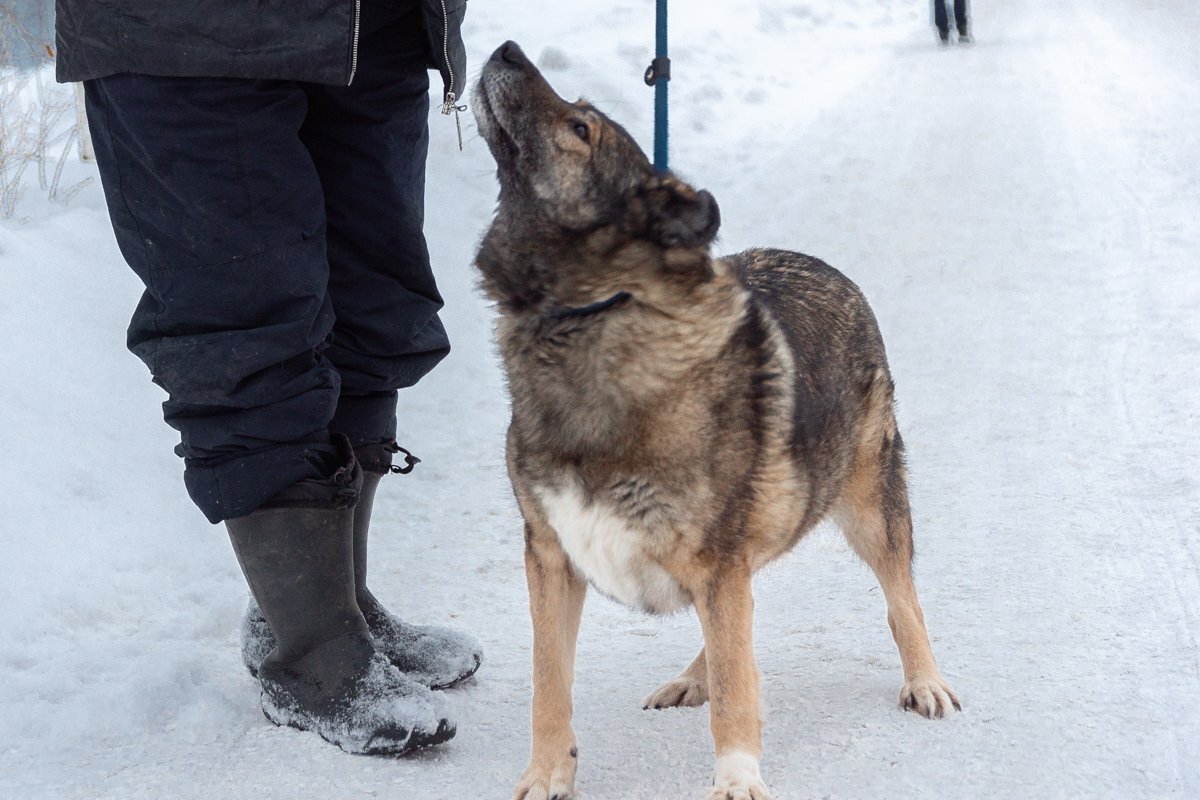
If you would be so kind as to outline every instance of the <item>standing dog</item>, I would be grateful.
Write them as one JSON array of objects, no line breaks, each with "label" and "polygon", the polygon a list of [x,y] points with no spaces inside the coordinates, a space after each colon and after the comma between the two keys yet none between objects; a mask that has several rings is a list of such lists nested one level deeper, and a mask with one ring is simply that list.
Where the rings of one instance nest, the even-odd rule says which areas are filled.
[{"label": "standing dog", "polygon": [[720,222],[713,196],[655,171],[628,133],[591,106],[563,101],[511,41],[492,54],[473,93],[478,126],[497,162],[500,191],[497,215],[476,256],[483,287],[499,309],[498,339],[513,404],[506,463],[525,522],[525,560],[534,633],[532,758],[515,791],[516,800],[566,799],[573,794],[578,751],[571,721],[575,645],[587,583],[620,602],[659,614],[694,604],[702,626],[705,645],[691,665],[646,700],[653,708],[710,703],[716,754],[714,800],[765,800],[769,794],[760,774],[759,680],[753,657],[751,575],[787,551],[824,517],[833,516],[856,552],[872,567],[886,595],[888,618],[903,664],[902,707],[936,718],[960,704],[935,664],[911,576],[912,538],[901,442],[893,412],[893,388],[877,323],[860,291],[836,270],[813,258],[779,250],[755,250],[715,260],[708,252]]}]

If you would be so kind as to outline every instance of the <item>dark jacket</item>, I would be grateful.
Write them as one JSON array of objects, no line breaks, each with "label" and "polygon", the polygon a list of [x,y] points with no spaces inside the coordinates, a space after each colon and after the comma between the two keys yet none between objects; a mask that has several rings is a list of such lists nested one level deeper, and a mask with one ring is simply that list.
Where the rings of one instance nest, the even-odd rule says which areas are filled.
[{"label": "dark jacket", "polygon": [[[75,0],[56,0],[57,77],[60,82],[79,81],[121,73],[175,76],[235,77],[288,80],[345,85],[353,80],[356,63],[361,0]],[[463,96],[466,74],[466,58],[460,30],[467,0],[421,0],[431,67],[441,72],[448,101]]]}]

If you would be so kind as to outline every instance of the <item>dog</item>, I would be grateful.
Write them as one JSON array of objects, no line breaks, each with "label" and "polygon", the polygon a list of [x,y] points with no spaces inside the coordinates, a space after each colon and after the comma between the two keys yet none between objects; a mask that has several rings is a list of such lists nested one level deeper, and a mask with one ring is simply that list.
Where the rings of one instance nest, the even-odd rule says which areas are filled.
[{"label": "dog", "polygon": [[904,669],[900,706],[932,718],[961,708],[958,697],[937,670],[911,575],[912,540],[902,441],[895,423],[893,387],[878,326],[864,296],[849,279],[814,257],[763,248],[716,259],[709,252],[721,219],[714,197],[654,168],[629,134],[592,105],[561,99],[515,43],[508,41],[492,54],[472,92],[477,126],[495,159],[500,190],[495,218],[481,241],[476,260],[483,290],[498,309],[496,333],[513,407],[506,448],[509,475],[524,519],[525,563],[534,633],[531,759],[514,792],[515,800],[565,800],[573,795],[578,753],[571,721],[575,646],[587,585],[617,601],[656,614],[694,605],[702,626],[704,646],[690,666],[647,698],[647,708],[710,705],[716,760],[711,800],[764,800],[770,796],[760,773],[759,679],[753,656],[751,575],[789,550],[823,518],[833,518],[879,580]]}]

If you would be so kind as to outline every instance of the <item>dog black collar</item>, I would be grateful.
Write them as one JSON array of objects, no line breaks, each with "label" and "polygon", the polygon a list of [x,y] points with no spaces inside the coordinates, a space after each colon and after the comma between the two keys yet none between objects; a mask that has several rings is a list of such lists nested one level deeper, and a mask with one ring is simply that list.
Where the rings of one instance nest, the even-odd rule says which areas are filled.
[{"label": "dog black collar", "polygon": [[552,319],[557,320],[590,316],[620,305],[631,298],[631,294],[621,290],[609,298],[581,307],[562,307],[552,308],[546,315]]}]

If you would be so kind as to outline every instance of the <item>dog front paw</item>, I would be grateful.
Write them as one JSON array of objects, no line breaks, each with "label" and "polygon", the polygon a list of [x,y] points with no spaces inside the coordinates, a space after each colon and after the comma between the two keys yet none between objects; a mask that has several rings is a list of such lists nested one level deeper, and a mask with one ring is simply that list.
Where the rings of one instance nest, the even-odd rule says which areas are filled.
[{"label": "dog front paw", "polygon": [[568,755],[558,759],[533,759],[519,781],[513,795],[513,800],[569,800],[574,797],[574,783],[577,761],[577,751],[575,747],[571,747]]},{"label": "dog front paw", "polygon": [[714,786],[705,800],[773,800],[762,780],[752,784],[737,786]]},{"label": "dog front paw", "polygon": [[652,693],[644,700],[643,709],[659,709],[675,707],[698,707],[708,702],[708,691],[707,684],[690,678],[681,676],[667,682]]},{"label": "dog front paw", "polygon": [[735,752],[718,757],[715,772],[714,785],[705,800],[773,800],[761,777],[757,758],[745,752]]},{"label": "dog front paw", "polygon": [[961,704],[955,692],[941,676],[936,674],[918,677],[906,682],[900,693],[899,700],[900,707],[907,711],[912,711],[931,719],[942,718],[952,710],[961,711]]}]

